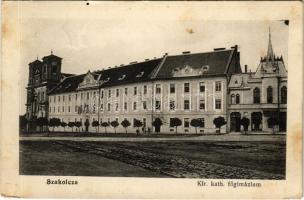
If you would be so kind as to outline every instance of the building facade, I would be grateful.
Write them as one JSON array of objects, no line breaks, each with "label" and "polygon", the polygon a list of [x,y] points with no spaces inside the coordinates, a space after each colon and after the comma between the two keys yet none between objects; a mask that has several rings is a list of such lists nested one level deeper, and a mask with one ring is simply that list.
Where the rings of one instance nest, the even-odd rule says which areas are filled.
[{"label": "building facade", "polygon": [[278,119],[279,125],[274,127],[277,131],[285,132],[287,127],[286,123],[287,119],[287,73],[282,56],[276,57],[273,51],[270,32],[269,35],[269,39],[267,55],[261,58],[260,63],[255,73],[247,72],[247,66],[245,66],[245,73],[233,74],[229,82],[228,89],[229,98],[228,113],[229,117],[228,120],[228,124],[230,124],[229,131],[241,131],[240,119],[245,116],[250,119],[251,122],[248,130],[257,131],[266,131],[268,132],[272,130],[272,125],[267,122],[270,117],[274,117]]},{"label": "building facade", "polygon": [[[132,124],[127,128],[127,132],[137,132],[136,120],[140,120],[143,124],[139,132],[176,133],[173,124],[173,118],[179,118],[183,123],[177,127],[177,133],[214,133],[216,129],[213,120],[221,115],[228,123],[222,127],[221,132],[241,132],[240,119],[245,116],[250,119],[250,130],[261,131],[269,131],[271,127],[267,126],[267,119],[271,116],[279,114],[281,123],[279,128],[282,132],[286,130],[287,74],[282,57],[274,57],[270,37],[267,55],[263,58],[256,72],[242,72],[240,65],[240,54],[236,45],[229,49],[219,48],[211,52],[201,53],[184,52],[180,55],[164,55],[163,57],[141,62],[134,62],[129,64],[78,75],[65,76],[50,87],[43,90],[48,99],[43,111],[37,112],[32,112],[32,108],[35,107],[37,101],[28,100],[27,116],[45,116],[49,119],[58,118],[63,122],[81,122],[80,131],[93,132],[126,132],[125,128],[121,124],[116,128],[110,127],[92,127],[92,121],[107,122],[118,121],[119,125],[125,118]],[[198,119],[202,122],[198,130],[190,125],[191,119]],[[38,92],[44,87],[37,83],[34,90]],[[156,120],[161,121],[163,125],[159,126],[152,125]],[[63,131],[62,127],[56,127],[56,131]],[[63,128],[68,132],[73,130],[70,128]],[[43,66],[42,62],[38,62]]]},{"label": "building facade", "polygon": [[[230,76],[234,73],[240,73],[239,54],[236,46],[229,49],[216,49],[212,52],[192,54],[188,51],[180,55],[165,55],[161,58],[127,65],[88,73],[76,76],[67,77],[49,93],[49,118],[58,118],[67,123],[73,121],[89,122],[90,126],[82,126],[81,131],[96,131],[105,132],[104,128],[100,127],[91,127],[92,121],[109,122],[116,120],[120,123],[126,118],[132,125],[127,129],[131,132],[135,132],[137,128],[134,125],[136,120],[140,120],[144,124],[140,131],[174,133],[175,129],[172,125],[172,118],[180,118],[183,124],[176,129],[180,133],[191,133],[195,132],[195,128],[189,125],[192,119],[199,119],[204,123],[198,129],[199,133],[210,132],[214,132],[214,128],[213,119],[219,116],[226,118],[227,112],[227,75]],[[124,132],[125,130],[122,126],[118,126],[115,130],[109,126],[107,132]],[[157,119],[162,120],[162,126],[158,127],[151,125]],[[224,133],[227,127],[223,127]]]},{"label": "building facade", "polygon": [[41,61],[37,59],[29,64],[29,76],[27,89],[26,117],[29,122],[29,127],[30,129],[34,128],[37,118],[44,117],[48,118],[48,110],[49,103],[48,96],[48,92],[56,86],[65,77],[69,76],[70,74],[61,73],[61,62],[62,58],[53,55],[51,51],[51,55],[43,57]]}]

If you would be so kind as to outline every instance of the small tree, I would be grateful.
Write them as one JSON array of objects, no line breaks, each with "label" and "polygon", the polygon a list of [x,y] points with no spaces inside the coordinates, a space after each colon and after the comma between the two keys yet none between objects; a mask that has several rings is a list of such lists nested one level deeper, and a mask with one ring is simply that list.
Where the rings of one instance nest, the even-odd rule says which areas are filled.
[{"label": "small tree", "polygon": [[[152,124],[156,129],[156,127],[160,127],[164,124],[163,123],[160,118],[156,118]],[[160,131],[155,131],[158,132]]]},{"label": "small tree", "polygon": [[203,127],[203,122],[199,119],[192,119],[190,123],[191,126],[195,127],[196,135],[197,133],[197,128],[199,127]]},{"label": "small tree", "polygon": [[136,133],[139,134],[140,130],[139,132],[139,128],[143,126],[143,123],[139,120],[135,119],[134,122],[134,127],[138,128],[137,129]]},{"label": "small tree", "polygon": [[56,128],[60,126],[61,126],[61,120],[59,118],[55,118],[55,126]]},{"label": "small tree", "polygon": [[71,129],[72,127],[72,131],[73,133],[73,129],[75,125],[75,122],[68,122],[68,125]]},{"label": "small tree", "polygon": [[245,134],[247,134],[249,123],[250,125],[250,121],[247,117],[243,117],[240,122],[244,129]]},{"label": "small tree", "polygon": [[110,124],[114,129],[114,130],[116,134],[116,129],[119,125],[118,121],[114,120],[115,121],[110,122]]},{"label": "small tree", "polygon": [[124,119],[121,123],[121,124],[125,129],[127,135],[127,128],[132,124],[126,119]]},{"label": "small tree", "polygon": [[41,132],[43,127],[45,123],[45,122],[43,117],[39,117],[37,120],[37,125],[39,128]]},{"label": "small tree", "polygon": [[182,125],[182,121],[178,118],[172,118],[171,121],[171,125],[175,127],[175,132],[177,135],[177,127]]},{"label": "small tree", "polygon": [[51,118],[49,121],[49,126],[53,128],[53,132],[54,132],[54,128],[56,125],[56,118]]},{"label": "small tree", "polygon": [[272,129],[272,134],[275,134],[274,127],[279,124],[279,121],[277,117],[273,117],[273,116],[269,118],[268,117],[267,122],[270,128],[271,126]]},{"label": "small tree", "polygon": [[109,125],[109,123],[107,122],[103,122],[102,121],[101,126],[105,128],[105,133],[107,133],[107,129],[106,129]]},{"label": "small tree", "polygon": [[67,123],[65,122],[61,122],[61,127],[63,127],[65,133],[65,128],[67,125]]},{"label": "small tree", "polygon": [[224,117],[220,116],[216,118],[213,120],[213,122],[217,129],[218,127],[219,129],[219,135],[220,133],[221,126],[222,126],[226,124],[225,118],[224,120]]},{"label": "small tree", "polygon": [[77,121],[76,123],[75,121],[75,126],[77,127],[79,132],[80,132],[80,127],[82,126],[82,122],[81,121]]},{"label": "small tree", "polygon": [[252,119],[252,123],[254,126],[254,128],[258,130],[259,125],[261,124],[262,118],[260,117],[253,117]]},{"label": "small tree", "polygon": [[98,128],[100,124],[98,124],[100,123],[96,120],[92,122],[92,127],[95,127],[96,128],[96,132],[97,132],[97,128]]},{"label": "small tree", "polygon": [[110,122],[110,124],[114,129],[116,134],[116,129],[119,125],[119,122],[116,120],[112,120],[114,121]]}]

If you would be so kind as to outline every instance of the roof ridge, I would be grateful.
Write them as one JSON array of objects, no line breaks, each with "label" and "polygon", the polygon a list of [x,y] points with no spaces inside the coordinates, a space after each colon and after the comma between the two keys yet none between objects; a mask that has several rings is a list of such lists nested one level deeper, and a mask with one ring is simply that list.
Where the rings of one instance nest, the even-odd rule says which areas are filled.
[{"label": "roof ridge", "polygon": [[120,66],[122,65],[115,66],[117,67],[104,68],[100,70],[95,71],[94,73],[103,73],[101,72],[109,70],[120,69],[126,67],[130,67],[137,64],[145,63],[158,60],[160,60],[163,58],[154,58],[156,59],[146,60],[145,60],[141,62],[131,63],[124,65]]},{"label": "roof ridge", "polygon": [[213,51],[202,52],[190,53],[182,54],[168,55],[168,57],[180,56],[187,55],[194,55],[201,54],[214,53],[228,51],[232,51],[235,49],[227,49],[223,50],[219,50]]}]

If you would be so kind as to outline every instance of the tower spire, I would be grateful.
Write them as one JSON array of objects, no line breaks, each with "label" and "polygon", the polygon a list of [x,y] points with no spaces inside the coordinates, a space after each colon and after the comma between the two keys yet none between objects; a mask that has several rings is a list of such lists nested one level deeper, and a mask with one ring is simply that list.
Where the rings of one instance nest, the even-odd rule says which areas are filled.
[{"label": "tower spire", "polygon": [[274,55],[272,46],[271,37],[271,30],[269,26],[269,36],[268,49],[266,59],[267,57],[267,61],[274,61]]}]

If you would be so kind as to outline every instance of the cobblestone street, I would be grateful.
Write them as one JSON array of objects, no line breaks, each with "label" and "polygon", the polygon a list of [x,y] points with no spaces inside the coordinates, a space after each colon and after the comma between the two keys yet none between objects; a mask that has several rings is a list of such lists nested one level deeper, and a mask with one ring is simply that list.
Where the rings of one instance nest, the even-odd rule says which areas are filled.
[{"label": "cobblestone street", "polygon": [[219,164],[209,163],[198,160],[192,160],[179,156],[175,156],[168,154],[165,152],[158,154],[140,149],[132,148],[132,146],[110,144],[112,145],[102,144],[102,145],[94,143],[93,144],[86,142],[78,143],[80,142],[64,142],[58,141],[57,143],[77,150],[99,155],[108,158],[121,161],[129,164],[170,176],[184,178],[182,177],[193,178],[198,178],[196,177],[219,179],[223,178],[250,179],[283,179],[284,176],[277,174],[261,172],[261,171],[254,170],[231,166],[227,166]]},{"label": "cobblestone street", "polygon": [[[131,141],[98,141],[85,138],[76,138],[76,140],[56,140],[52,139],[48,140],[38,140],[37,138],[31,141],[25,139],[20,142],[22,149],[20,153],[21,161],[21,172],[27,175],[27,170],[22,163],[30,163],[31,166],[39,165],[35,153],[42,153],[45,151],[46,158],[41,157],[40,161],[46,166],[45,171],[42,168],[39,172],[45,174],[47,170],[52,172],[47,166],[51,164],[56,163],[64,168],[61,175],[73,175],[73,171],[77,171],[77,175],[116,176],[154,177],[203,178],[224,179],[222,178],[237,179],[285,179],[285,138],[278,135],[274,137],[268,136],[256,136],[259,141],[230,141],[224,142],[220,140],[210,141],[191,140],[190,138],[186,138],[174,140],[159,140],[143,141],[139,140]],[[61,155],[65,154],[69,155],[70,160],[79,153],[84,156],[83,160],[77,161],[73,161],[85,166],[85,172],[67,162]],[[271,141],[260,141],[263,137],[274,139]],[[89,169],[90,165],[94,165],[94,169]],[[242,138],[250,138],[250,136],[242,136]],[[59,149],[61,153],[57,153],[55,149]],[[117,162],[111,166],[110,162]],[[36,145],[36,149],[31,148]],[[26,154],[32,158],[27,158]],[[103,168],[98,167],[101,164]],[[137,139],[145,139],[143,138],[134,138]],[[42,145],[43,149],[39,149]]]}]

